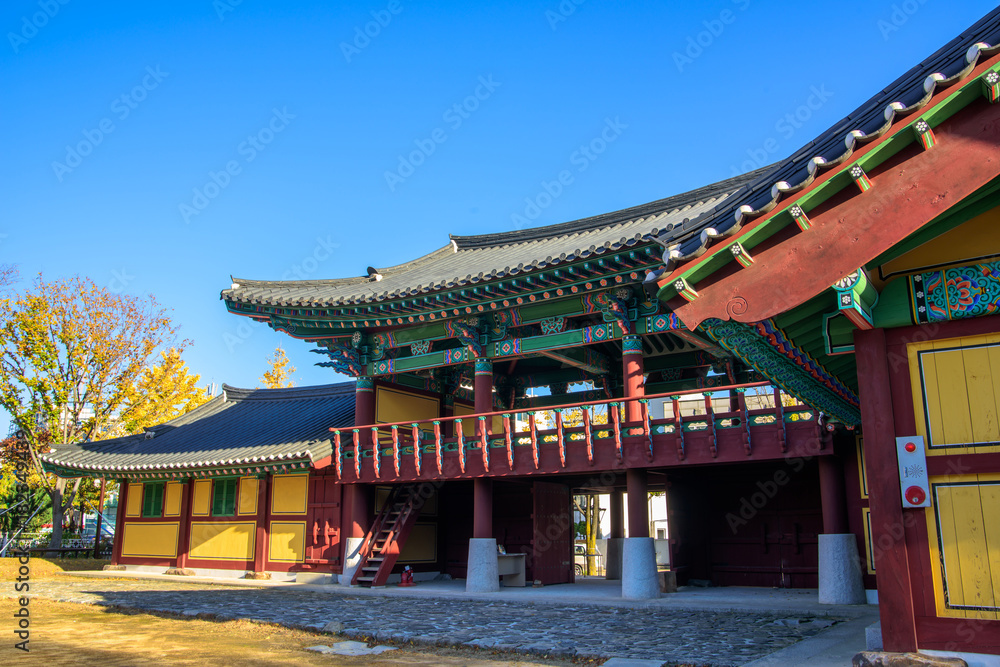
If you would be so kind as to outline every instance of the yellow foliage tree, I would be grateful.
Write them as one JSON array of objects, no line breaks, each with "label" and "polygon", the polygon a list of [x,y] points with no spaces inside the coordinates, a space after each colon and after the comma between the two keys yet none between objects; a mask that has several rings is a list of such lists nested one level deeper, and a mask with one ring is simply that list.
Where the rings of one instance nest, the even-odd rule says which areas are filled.
[{"label": "yellow foliage tree", "polygon": [[32,468],[52,502],[52,547],[61,545],[63,518],[81,489],[81,479],[71,480],[45,473],[38,455],[63,444],[100,439],[135,417],[143,403],[129,400],[157,350],[173,343],[181,351],[189,341],[176,341],[177,329],[154,297],[143,298],[114,293],[82,276],[45,283],[40,274],[24,292],[0,300],[0,404],[10,415],[27,447]]},{"label": "yellow foliage tree", "polygon": [[209,401],[211,397],[207,389],[197,387],[201,375],[191,374],[181,356],[181,350],[172,347],[160,353],[160,361],[155,365],[147,368],[133,385],[125,400],[127,418],[118,421],[111,432],[103,437],[113,437],[137,433],[185,414]]},{"label": "yellow foliage tree", "polygon": [[290,361],[282,348],[277,347],[273,355],[267,361],[269,368],[259,380],[264,384],[265,388],[273,389],[294,387],[294,382],[291,378],[291,374],[295,372],[296,368],[290,365]]}]

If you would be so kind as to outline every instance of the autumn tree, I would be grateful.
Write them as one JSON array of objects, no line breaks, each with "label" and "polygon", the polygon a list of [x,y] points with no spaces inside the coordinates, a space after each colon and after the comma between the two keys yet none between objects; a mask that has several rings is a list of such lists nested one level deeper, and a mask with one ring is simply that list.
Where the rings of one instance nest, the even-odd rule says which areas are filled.
[{"label": "autumn tree", "polygon": [[264,384],[265,388],[273,389],[280,388],[290,388],[294,386],[294,382],[291,378],[291,374],[295,372],[296,368],[290,365],[290,361],[281,347],[278,347],[272,356],[267,361],[269,368],[259,380]]},{"label": "autumn tree", "polygon": [[44,472],[39,455],[64,444],[100,439],[137,416],[143,403],[132,399],[155,352],[171,344],[181,351],[189,341],[177,341],[177,328],[153,296],[145,298],[116,294],[83,277],[46,282],[39,275],[24,292],[0,300],[0,402],[26,441],[32,468],[51,501],[53,530],[50,546],[55,548],[61,545],[63,518],[80,491],[82,480],[60,478]]},{"label": "autumn tree", "polygon": [[0,292],[17,281],[18,273],[16,266],[8,264],[0,264]]},{"label": "autumn tree", "polygon": [[200,375],[190,373],[188,367],[181,357],[181,350],[175,347],[160,352],[159,363],[145,369],[125,397],[123,415],[103,437],[113,437],[139,433],[149,427],[164,423],[189,412],[212,399],[207,388],[199,388]]}]

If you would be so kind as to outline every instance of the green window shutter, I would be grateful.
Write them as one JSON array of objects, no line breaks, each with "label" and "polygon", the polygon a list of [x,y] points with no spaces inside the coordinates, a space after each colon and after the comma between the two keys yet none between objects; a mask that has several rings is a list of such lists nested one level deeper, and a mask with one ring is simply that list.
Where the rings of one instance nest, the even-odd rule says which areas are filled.
[{"label": "green window shutter", "polygon": [[238,485],[238,479],[227,480],[228,484],[225,512],[227,516],[235,515],[236,494]]},{"label": "green window shutter", "polygon": [[213,482],[213,489],[212,512],[212,516],[233,516],[235,512],[236,496],[238,479],[234,478],[230,479],[218,479]]},{"label": "green window shutter", "polygon": [[145,483],[143,487],[142,517],[158,517],[162,516],[162,512],[163,498],[165,485],[161,482],[157,483]]},{"label": "green window shutter", "polygon": [[162,516],[163,504],[165,488],[165,483],[158,483],[156,491],[153,496],[153,516],[160,517]]}]

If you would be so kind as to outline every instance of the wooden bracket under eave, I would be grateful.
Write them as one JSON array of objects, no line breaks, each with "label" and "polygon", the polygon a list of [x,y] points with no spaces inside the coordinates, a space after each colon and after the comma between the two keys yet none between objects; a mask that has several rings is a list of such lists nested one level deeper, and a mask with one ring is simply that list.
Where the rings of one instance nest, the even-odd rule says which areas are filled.
[{"label": "wooden bracket under eave", "polygon": [[983,93],[990,103],[996,103],[1000,98],[1000,73],[994,70],[985,73],[981,78]]},{"label": "wooden bracket under eave", "polygon": [[936,137],[927,120],[920,118],[912,125],[915,136],[921,143],[924,149],[928,150],[936,144]]}]

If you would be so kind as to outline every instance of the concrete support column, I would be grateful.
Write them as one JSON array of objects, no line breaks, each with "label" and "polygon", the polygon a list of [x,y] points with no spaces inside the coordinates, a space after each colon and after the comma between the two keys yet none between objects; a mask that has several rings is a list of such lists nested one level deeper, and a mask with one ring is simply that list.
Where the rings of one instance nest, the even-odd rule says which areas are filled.
[{"label": "concrete support column", "polygon": [[622,544],[624,536],[624,513],[623,492],[617,489],[610,492],[610,533],[607,542],[606,567],[606,579],[615,580],[620,580],[622,572]]},{"label": "concrete support column", "polygon": [[649,529],[648,494],[647,473],[645,469],[635,468],[626,470],[626,482],[628,498],[628,538],[650,538]]},{"label": "concrete support column", "polygon": [[360,484],[350,484],[343,486],[342,509],[344,544],[343,569],[339,581],[345,585],[350,585],[356,571],[360,563],[360,550],[371,523],[371,502],[372,490],[370,485]]},{"label": "concrete support column", "polygon": [[645,469],[627,469],[626,480],[628,499],[628,537],[623,540],[622,557],[622,597],[629,599],[651,599],[659,596],[659,585],[657,571],[654,540],[649,535],[648,498],[647,474]]},{"label": "concrete support column", "polygon": [[[363,426],[375,424],[375,404],[374,381],[372,377],[361,376],[356,380],[355,426]],[[361,429],[359,443],[362,446],[371,444],[371,429]]]},{"label": "concrete support column", "polygon": [[655,554],[654,539],[649,537],[629,537],[622,540],[623,544],[622,575],[622,597],[628,599],[651,599],[659,597],[660,593]]},{"label": "concrete support column", "polygon": [[[644,374],[641,337],[635,335],[627,335],[622,338],[624,398],[644,397]],[[642,420],[642,408],[639,401],[628,401],[626,409],[626,420],[632,422]]]},{"label": "concrete support column", "polygon": [[818,461],[824,533],[819,536],[819,583],[818,600],[824,604],[865,604],[866,600],[856,536],[848,532],[843,469],[841,462],[837,456],[821,456]]},{"label": "concrete support column", "polygon": [[467,592],[493,592],[499,590],[498,556],[496,539],[493,537],[492,512],[493,483],[491,478],[475,478],[473,488],[474,516],[473,537],[470,541],[469,545],[466,587]]}]

